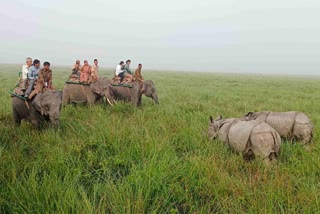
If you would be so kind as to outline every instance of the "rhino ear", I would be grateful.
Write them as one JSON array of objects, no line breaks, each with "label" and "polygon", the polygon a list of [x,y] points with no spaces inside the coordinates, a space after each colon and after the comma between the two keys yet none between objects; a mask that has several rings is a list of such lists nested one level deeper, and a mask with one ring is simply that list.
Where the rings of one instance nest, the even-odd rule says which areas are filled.
[{"label": "rhino ear", "polygon": [[249,112],[245,115],[243,116],[247,116],[247,117],[252,115],[253,113],[254,112]]},{"label": "rhino ear", "polygon": [[222,120],[223,119],[222,115],[220,115],[214,120],[219,121],[217,120]]},{"label": "rhino ear", "polygon": [[211,115],[209,118],[211,123],[215,122],[213,121],[213,117]]}]

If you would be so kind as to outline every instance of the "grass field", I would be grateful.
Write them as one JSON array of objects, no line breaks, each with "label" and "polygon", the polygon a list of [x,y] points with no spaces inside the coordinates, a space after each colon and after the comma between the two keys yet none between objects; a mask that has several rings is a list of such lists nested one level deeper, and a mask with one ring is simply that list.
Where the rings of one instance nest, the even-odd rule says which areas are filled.
[{"label": "grass field", "polygon": [[[320,212],[320,145],[319,141],[320,99],[320,78],[292,77],[207,73],[188,73],[143,71],[144,78],[154,80],[158,91],[160,106],[154,105],[151,99],[144,97],[142,108],[135,108],[125,103],[119,103],[113,108],[104,104],[90,107],[84,105],[75,107],[67,106],[62,109],[61,128],[57,131],[46,129],[41,131],[35,130],[28,122],[23,122],[20,128],[14,128],[11,116],[11,99],[7,91],[17,82],[17,72],[21,66],[1,65],[0,70],[0,130],[0,213],[315,213]],[[241,156],[230,151],[219,141],[208,141],[204,134],[207,128],[209,116],[239,117],[251,110],[263,110],[284,111],[295,110],[305,112],[315,124],[315,136],[309,150],[298,144],[283,143],[277,166],[267,167],[262,161],[244,162]],[[68,69],[54,68],[54,85],[61,91],[69,73]],[[101,74],[112,78],[112,71],[101,70]]]}]

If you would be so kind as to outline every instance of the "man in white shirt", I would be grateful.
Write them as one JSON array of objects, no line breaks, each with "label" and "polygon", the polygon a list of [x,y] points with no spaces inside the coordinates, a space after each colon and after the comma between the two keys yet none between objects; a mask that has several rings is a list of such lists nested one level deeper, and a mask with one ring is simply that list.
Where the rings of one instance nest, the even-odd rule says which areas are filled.
[{"label": "man in white shirt", "polygon": [[26,60],[26,64],[22,66],[22,89],[20,90],[24,91],[26,90],[27,76],[29,69],[32,65],[32,59],[31,57],[27,57]]},{"label": "man in white shirt", "polygon": [[124,73],[124,62],[122,61],[117,65],[115,75],[119,77],[120,78],[120,82],[122,82],[125,76]]}]

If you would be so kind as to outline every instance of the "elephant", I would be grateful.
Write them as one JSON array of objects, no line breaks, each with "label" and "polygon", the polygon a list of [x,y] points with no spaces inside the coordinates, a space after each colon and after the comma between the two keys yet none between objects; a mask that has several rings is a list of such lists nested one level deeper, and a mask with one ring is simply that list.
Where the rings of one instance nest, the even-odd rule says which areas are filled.
[{"label": "elephant", "polygon": [[244,160],[253,160],[256,156],[261,158],[267,163],[274,162],[279,152],[281,144],[281,138],[279,134],[272,127],[266,123],[261,121],[246,121],[235,118],[223,119],[222,116],[219,117],[214,121],[211,115],[208,130],[208,136],[210,140],[214,139],[217,137],[227,145],[237,152],[242,153]]},{"label": "elephant", "polygon": [[275,129],[279,133],[281,137],[293,140],[293,139],[300,140],[302,144],[306,144],[310,143],[313,137],[314,130],[313,129],[313,125],[309,118],[305,114],[301,112],[296,111],[284,112],[278,112],[264,111],[262,112],[250,112],[245,115],[242,119],[249,121],[252,120],[257,120],[265,122]]},{"label": "elephant", "polygon": [[21,119],[25,119],[31,122],[34,127],[38,128],[42,125],[44,121],[50,121],[54,127],[59,127],[60,123],[60,117],[62,101],[62,91],[52,91],[48,90],[42,93],[38,93],[32,100],[25,100],[15,96],[11,98],[12,100],[13,120],[18,127],[21,123]]},{"label": "elephant", "polygon": [[155,104],[159,104],[158,95],[157,96],[157,91],[152,80],[145,80],[143,83],[142,89],[141,90],[142,94],[143,94],[148,97],[152,98]]},{"label": "elephant", "polygon": [[[111,87],[114,100],[121,100],[126,102],[130,102],[135,106],[140,106],[141,102],[142,94],[153,99],[156,104],[159,104],[157,92],[153,82],[150,80],[145,80],[143,84],[141,85],[135,81],[132,85],[132,87],[127,87],[115,85],[112,85]],[[111,85],[111,80],[110,83]]]},{"label": "elephant", "polygon": [[108,100],[109,104],[113,105],[113,94],[112,94],[110,81],[106,78],[104,77],[100,77],[96,82],[89,84],[91,85],[75,84],[66,84],[63,90],[63,97],[62,101],[63,105],[69,104],[72,103],[86,103],[90,105],[97,103],[102,102],[103,98],[105,95],[107,102]]}]

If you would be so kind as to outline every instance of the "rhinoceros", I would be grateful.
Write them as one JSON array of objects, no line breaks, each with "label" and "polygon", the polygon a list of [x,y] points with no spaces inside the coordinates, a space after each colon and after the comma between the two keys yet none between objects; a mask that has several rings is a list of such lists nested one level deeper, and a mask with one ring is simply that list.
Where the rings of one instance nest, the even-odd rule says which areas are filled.
[{"label": "rhinoceros", "polygon": [[252,120],[262,121],[265,122],[275,129],[280,135],[281,137],[286,138],[292,140],[294,139],[299,141],[303,144],[310,143],[313,137],[313,125],[309,118],[304,113],[296,111],[282,112],[262,111],[264,112],[250,112],[245,115],[242,119],[249,121]]},{"label": "rhinoceros", "polygon": [[270,126],[264,122],[260,121],[246,121],[235,118],[224,119],[223,120],[221,116],[214,120],[210,115],[210,119],[208,131],[208,136],[210,140],[217,138],[217,137],[227,145],[237,152],[242,153],[244,160],[252,160],[257,156],[269,163],[275,161],[280,149],[281,145],[281,138],[279,134]]}]

